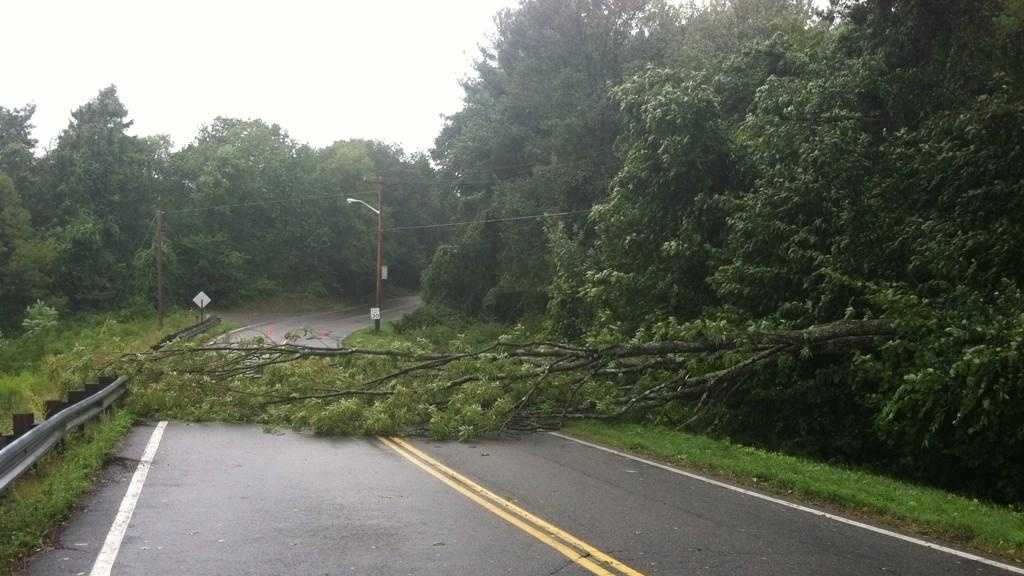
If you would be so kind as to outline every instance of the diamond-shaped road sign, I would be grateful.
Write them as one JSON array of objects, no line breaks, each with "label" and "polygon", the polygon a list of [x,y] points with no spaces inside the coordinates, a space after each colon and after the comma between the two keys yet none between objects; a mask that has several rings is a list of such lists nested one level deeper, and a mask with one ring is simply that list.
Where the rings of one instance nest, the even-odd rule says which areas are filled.
[{"label": "diamond-shaped road sign", "polygon": [[211,301],[210,297],[204,292],[200,291],[193,299],[193,301],[199,308],[204,309]]}]

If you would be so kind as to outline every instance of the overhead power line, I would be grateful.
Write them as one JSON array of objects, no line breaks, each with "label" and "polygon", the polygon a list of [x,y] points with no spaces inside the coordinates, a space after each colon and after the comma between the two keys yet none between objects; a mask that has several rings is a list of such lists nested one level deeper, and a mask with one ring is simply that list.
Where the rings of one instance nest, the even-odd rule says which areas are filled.
[{"label": "overhead power line", "polygon": [[449,227],[472,224],[506,222],[524,220],[529,220],[560,216],[572,215],[586,213],[590,213],[589,209],[579,210],[552,213],[548,213],[501,218],[444,223],[395,227],[386,229],[384,231],[392,231],[422,229]]}]

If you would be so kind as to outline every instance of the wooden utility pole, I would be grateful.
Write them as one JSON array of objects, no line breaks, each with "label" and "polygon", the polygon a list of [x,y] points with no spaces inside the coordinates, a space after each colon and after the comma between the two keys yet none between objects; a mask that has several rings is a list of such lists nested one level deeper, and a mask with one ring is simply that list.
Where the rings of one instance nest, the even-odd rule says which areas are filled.
[{"label": "wooden utility pole", "polygon": [[158,209],[156,224],[155,253],[157,272],[157,300],[158,326],[162,329],[165,313],[165,302],[164,257],[165,253],[164,246],[164,211]]},{"label": "wooden utility pole", "polygon": [[376,306],[379,312],[378,316],[374,321],[374,327],[375,331],[379,331],[381,326],[382,306],[383,301],[382,294],[382,277],[383,255],[383,213],[382,198],[383,190],[381,178],[378,176],[376,181],[378,201],[377,204],[377,248],[376,271]]}]

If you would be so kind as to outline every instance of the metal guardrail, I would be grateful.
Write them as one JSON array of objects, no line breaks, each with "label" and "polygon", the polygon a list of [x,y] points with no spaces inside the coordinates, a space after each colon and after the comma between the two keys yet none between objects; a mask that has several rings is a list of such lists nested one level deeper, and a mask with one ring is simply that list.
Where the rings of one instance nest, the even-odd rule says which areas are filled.
[{"label": "metal guardrail", "polygon": [[4,491],[13,481],[34,464],[54,445],[72,430],[99,414],[121,396],[127,388],[128,377],[120,377],[96,393],[67,407],[15,439],[0,451],[0,492]]},{"label": "metal guardrail", "polygon": [[208,329],[217,324],[222,320],[218,317],[210,317],[203,321],[175,332],[166,336],[151,348],[157,350],[181,338],[190,338]]},{"label": "metal guardrail", "polygon": [[[111,406],[127,390],[129,378],[123,376],[115,379],[110,377],[100,377],[97,385],[88,386],[83,390],[68,392],[68,401],[50,401],[46,403],[47,420],[35,425],[31,414],[14,415],[14,438],[0,449],[0,493],[4,492],[17,478],[41,459],[43,455],[73,430],[95,417]],[[159,349],[179,339],[192,337],[219,323],[220,318],[212,318],[169,335],[153,348]]]}]

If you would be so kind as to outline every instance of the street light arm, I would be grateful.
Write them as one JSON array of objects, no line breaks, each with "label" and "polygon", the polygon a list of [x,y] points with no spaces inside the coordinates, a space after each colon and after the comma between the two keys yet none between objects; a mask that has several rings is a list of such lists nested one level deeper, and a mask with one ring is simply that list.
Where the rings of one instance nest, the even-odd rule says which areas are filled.
[{"label": "street light arm", "polygon": [[361,200],[353,198],[347,198],[346,201],[348,204],[357,203],[361,204],[369,209],[375,213],[379,215],[380,211],[367,203]]}]

